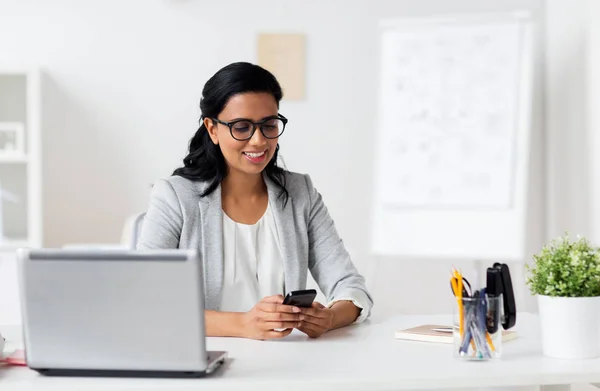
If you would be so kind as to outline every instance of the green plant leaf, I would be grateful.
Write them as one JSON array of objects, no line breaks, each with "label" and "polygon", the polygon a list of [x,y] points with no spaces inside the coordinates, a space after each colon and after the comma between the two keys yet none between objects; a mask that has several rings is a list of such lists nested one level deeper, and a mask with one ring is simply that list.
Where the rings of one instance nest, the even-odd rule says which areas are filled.
[{"label": "green plant leaf", "polygon": [[526,282],[532,294],[566,297],[587,297],[600,296],[600,253],[598,248],[591,246],[588,240],[579,236],[572,242],[567,232],[564,237],[560,237],[553,240],[548,245],[544,246],[538,254],[534,255],[534,262],[532,266],[525,265],[527,274]]}]

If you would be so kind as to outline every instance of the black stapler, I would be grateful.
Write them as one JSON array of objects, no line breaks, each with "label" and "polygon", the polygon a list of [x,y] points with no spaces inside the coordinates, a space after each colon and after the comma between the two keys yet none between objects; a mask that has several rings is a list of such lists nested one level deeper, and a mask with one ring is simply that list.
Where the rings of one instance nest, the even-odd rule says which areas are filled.
[{"label": "black stapler", "polygon": [[[487,281],[486,292],[489,297],[497,297],[502,295],[503,308],[502,325],[503,329],[507,330],[513,327],[516,323],[516,317],[517,313],[512,282],[509,269],[506,264],[496,263],[491,267],[487,267]],[[497,332],[499,326],[496,324],[488,323],[487,327],[489,333],[493,333]]]}]

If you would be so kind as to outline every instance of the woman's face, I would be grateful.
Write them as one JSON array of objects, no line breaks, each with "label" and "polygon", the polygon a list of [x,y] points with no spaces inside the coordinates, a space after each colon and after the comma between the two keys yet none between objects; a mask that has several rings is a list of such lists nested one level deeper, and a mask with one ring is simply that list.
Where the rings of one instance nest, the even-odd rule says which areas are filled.
[{"label": "woman's face", "polygon": [[[213,142],[219,146],[226,160],[229,170],[234,170],[253,175],[261,173],[272,158],[277,146],[278,139],[265,138],[258,127],[250,139],[244,141],[236,140],[248,137],[252,132],[252,126],[245,122],[237,122],[232,128],[235,138],[231,135],[230,128],[226,125],[214,122],[209,118],[205,118],[204,123]],[[225,122],[231,122],[243,119],[258,123],[267,118],[277,116],[278,112],[277,102],[270,93],[243,93],[232,96],[216,119]],[[275,131],[265,127],[267,135]]]}]

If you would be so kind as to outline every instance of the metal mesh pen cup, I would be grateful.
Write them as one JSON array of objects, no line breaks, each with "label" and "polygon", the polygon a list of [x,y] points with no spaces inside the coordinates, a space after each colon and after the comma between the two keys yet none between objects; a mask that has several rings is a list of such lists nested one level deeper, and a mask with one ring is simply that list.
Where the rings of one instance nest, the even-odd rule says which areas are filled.
[{"label": "metal mesh pen cup", "polygon": [[502,296],[491,297],[486,295],[479,297],[469,297],[457,298],[454,312],[453,333],[453,342],[454,356],[460,359],[469,360],[487,360],[501,357],[502,347]]}]

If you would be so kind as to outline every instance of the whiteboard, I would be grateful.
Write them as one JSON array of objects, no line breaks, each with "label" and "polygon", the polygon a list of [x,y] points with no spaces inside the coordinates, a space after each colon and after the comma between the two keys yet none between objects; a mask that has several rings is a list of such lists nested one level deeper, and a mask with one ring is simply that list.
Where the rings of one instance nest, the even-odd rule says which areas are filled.
[{"label": "whiteboard", "polygon": [[527,13],[505,15],[473,15],[440,19],[389,20],[382,22],[380,44],[380,88],[372,247],[376,254],[475,259],[521,259],[524,252],[529,144],[531,130],[532,78],[533,60],[531,42],[531,21]]}]

